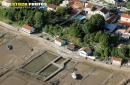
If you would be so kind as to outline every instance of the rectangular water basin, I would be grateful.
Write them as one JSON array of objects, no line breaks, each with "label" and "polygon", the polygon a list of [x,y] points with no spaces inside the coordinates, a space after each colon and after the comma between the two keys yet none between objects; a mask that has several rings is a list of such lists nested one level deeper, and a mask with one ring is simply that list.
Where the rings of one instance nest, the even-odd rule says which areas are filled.
[{"label": "rectangular water basin", "polygon": [[55,72],[57,69],[58,71],[58,67],[52,64],[51,65],[47,67],[47,68],[40,72],[41,75],[45,77],[47,77],[51,74]]},{"label": "rectangular water basin", "polygon": [[47,65],[56,58],[58,57],[58,56],[51,53],[47,51],[46,52],[42,54],[38,57],[33,60],[25,66],[22,68],[24,69],[34,73],[38,71],[43,68],[43,67]]}]

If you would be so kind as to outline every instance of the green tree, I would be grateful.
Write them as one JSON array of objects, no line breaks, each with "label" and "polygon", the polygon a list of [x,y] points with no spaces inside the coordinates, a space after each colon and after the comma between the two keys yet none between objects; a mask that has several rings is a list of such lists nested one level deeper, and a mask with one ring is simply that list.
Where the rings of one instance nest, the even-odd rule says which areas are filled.
[{"label": "green tree", "polygon": [[100,40],[101,47],[104,49],[106,47],[108,47],[109,43],[108,45],[109,36],[105,34],[101,35],[101,36],[99,40]]},{"label": "green tree", "polygon": [[41,28],[43,25],[43,13],[39,12],[36,12],[34,16],[35,23],[34,27],[35,25],[35,29],[36,28],[42,29]]},{"label": "green tree", "polygon": [[118,11],[117,6],[113,4],[108,4],[107,7],[108,10],[112,13],[116,14]]},{"label": "green tree", "polygon": [[130,14],[130,10],[126,10],[125,12],[126,14]]},{"label": "green tree", "polygon": [[46,2],[48,4],[54,4],[58,5],[63,1],[61,0],[44,0],[44,2]]},{"label": "green tree", "polygon": [[95,29],[92,31],[96,31],[103,30],[105,25],[105,20],[103,16],[99,14],[95,14],[94,16],[93,14],[89,20],[90,24],[94,27],[90,29]]},{"label": "green tree", "polygon": [[129,10],[130,8],[130,2],[127,2],[126,6]]}]

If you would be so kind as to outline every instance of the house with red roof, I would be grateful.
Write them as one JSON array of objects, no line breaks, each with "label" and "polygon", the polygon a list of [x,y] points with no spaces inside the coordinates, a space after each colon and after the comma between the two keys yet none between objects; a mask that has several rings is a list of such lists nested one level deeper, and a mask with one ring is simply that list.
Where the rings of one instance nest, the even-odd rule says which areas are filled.
[{"label": "house with red roof", "polygon": [[34,32],[35,32],[35,28],[32,27],[26,24],[25,23],[22,27],[22,31],[23,31],[30,34]]},{"label": "house with red roof", "polygon": [[118,57],[113,57],[112,60],[112,64],[115,65],[121,66],[122,64],[123,59]]},{"label": "house with red roof", "polygon": [[53,4],[49,4],[47,7],[47,10],[50,11],[56,11],[59,6]]},{"label": "house with red roof", "polygon": [[96,9],[93,4],[89,3],[85,6],[84,11],[88,14],[93,14],[93,13]]},{"label": "house with red roof", "polygon": [[87,58],[87,56],[89,56],[92,52],[92,50],[88,47],[81,47],[83,48],[79,49],[79,51],[78,51],[80,56]]},{"label": "house with red roof", "polygon": [[100,8],[96,8],[94,5],[94,4],[89,3],[85,6],[84,10],[86,13],[91,15],[98,14],[102,15],[105,19],[109,17],[110,17],[108,9],[107,9],[104,7]]},{"label": "house with red roof", "polygon": [[74,3],[72,7],[77,9],[82,8],[84,8],[85,5],[86,4],[78,1]]},{"label": "house with red roof", "polygon": [[119,22],[120,25],[125,27],[129,27],[130,25],[130,15],[128,14],[123,13],[121,16],[121,18]]},{"label": "house with red roof", "polygon": [[73,4],[72,0],[63,0],[61,4],[60,5],[60,6],[67,7],[72,5]]},{"label": "house with red roof", "polygon": [[66,41],[61,39],[62,38],[56,37],[54,42],[58,45],[61,46],[65,45],[67,42]]},{"label": "house with red roof", "polygon": [[114,33],[119,34],[121,35],[123,39],[129,39],[130,37],[130,27],[126,29],[121,29],[115,30],[117,31]]}]

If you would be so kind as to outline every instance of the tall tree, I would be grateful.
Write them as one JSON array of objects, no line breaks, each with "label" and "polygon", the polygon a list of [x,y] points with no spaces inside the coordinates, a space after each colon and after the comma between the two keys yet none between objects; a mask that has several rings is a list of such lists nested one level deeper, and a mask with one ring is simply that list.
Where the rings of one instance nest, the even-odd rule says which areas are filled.
[{"label": "tall tree", "polygon": [[129,10],[130,8],[130,2],[127,2],[126,6]]},{"label": "tall tree", "polygon": [[95,14],[94,16],[93,14],[89,20],[90,24],[92,24],[94,30],[96,31],[103,30],[105,25],[105,20],[103,16],[99,14]]}]

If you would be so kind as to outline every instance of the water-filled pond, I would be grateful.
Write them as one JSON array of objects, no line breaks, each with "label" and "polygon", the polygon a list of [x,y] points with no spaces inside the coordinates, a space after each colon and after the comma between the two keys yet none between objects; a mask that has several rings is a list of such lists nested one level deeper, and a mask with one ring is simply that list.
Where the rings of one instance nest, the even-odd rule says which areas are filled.
[{"label": "water-filled pond", "polygon": [[33,60],[25,66],[24,65],[23,69],[30,71],[34,73],[38,71],[43,68],[43,67],[47,65],[53,60],[58,57],[58,56],[51,53],[47,51],[41,55]]},{"label": "water-filled pond", "polygon": [[48,76],[57,70],[58,70],[58,67],[52,64],[51,65],[39,73],[43,76],[46,77]]}]

